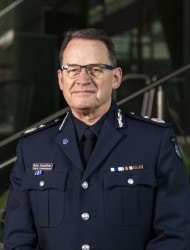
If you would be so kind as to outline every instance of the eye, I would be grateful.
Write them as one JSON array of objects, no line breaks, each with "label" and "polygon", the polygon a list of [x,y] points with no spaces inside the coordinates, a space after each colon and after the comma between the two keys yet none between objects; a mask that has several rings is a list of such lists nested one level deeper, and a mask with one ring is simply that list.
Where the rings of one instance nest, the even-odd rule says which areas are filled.
[{"label": "eye", "polygon": [[90,69],[90,74],[94,76],[98,76],[103,73],[103,68],[100,66],[92,66]]},{"label": "eye", "polygon": [[78,67],[73,66],[69,66],[67,69],[68,73],[73,73],[78,72]]},{"label": "eye", "polygon": [[74,65],[69,65],[67,69],[68,75],[70,78],[74,78],[78,76],[80,72],[80,66]]}]

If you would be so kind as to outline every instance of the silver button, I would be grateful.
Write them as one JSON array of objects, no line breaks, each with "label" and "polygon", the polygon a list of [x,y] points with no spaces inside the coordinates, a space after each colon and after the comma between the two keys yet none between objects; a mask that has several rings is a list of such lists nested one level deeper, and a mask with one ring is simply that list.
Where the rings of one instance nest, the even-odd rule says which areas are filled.
[{"label": "silver button", "polygon": [[128,179],[128,184],[130,184],[130,185],[134,184],[134,180],[131,178]]},{"label": "silver button", "polygon": [[45,183],[44,181],[40,181],[39,184],[40,187],[42,187],[46,184]]},{"label": "silver button", "polygon": [[85,245],[82,245],[81,249],[84,250],[90,250],[90,246],[87,244],[83,244]]},{"label": "silver button", "polygon": [[81,186],[82,186],[83,189],[88,189],[88,182],[86,181],[84,181]]},{"label": "silver button", "polygon": [[89,213],[82,213],[81,216],[81,218],[85,221],[89,220],[89,216],[90,218]]}]

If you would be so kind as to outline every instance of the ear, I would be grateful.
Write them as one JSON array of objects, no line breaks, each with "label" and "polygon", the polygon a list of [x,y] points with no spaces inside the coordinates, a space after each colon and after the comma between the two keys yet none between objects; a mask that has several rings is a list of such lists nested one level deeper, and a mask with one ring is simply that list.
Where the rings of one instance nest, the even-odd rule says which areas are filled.
[{"label": "ear", "polygon": [[113,76],[112,88],[115,89],[119,88],[120,84],[121,86],[122,76],[122,69],[118,67],[119,68],[114,69]]},{"label": "ear", "polygon": [[57,74],[58,78],[59,87],[62,91],[63,83],[63,75],[61,70],[59,70],[61,69],[57,70]]}]

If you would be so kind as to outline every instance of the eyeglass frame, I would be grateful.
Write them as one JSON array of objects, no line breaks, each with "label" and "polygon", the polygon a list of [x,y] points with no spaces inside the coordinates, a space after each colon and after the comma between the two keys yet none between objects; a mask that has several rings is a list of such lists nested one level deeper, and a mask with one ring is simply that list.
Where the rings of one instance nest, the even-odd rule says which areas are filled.
[{"label": "eyeglass frame", "polygon": [[[71,79],[74,79],[80,76],[80,75],[82,68],[85,68],[86,72],[89,76],[95,78],[99,78],[90,74],[90,69],[89,71],[88,67],[99,66],[103,66],[103,69],[106,70],[112,70],[118,67],[116,66],[105,64],[99,63],[101,64],[93,64],[83,65],[73,64],[69,64],[61,65],[61,69],[62,71],[67,70],[67,68],[69,67],[67,66],[78,66],[80,67],[80,71],[79,72],[75,77],[70,77],[72,78],[68,77]],[[69,77],[69,72],[67,71],[68,75]]]}]

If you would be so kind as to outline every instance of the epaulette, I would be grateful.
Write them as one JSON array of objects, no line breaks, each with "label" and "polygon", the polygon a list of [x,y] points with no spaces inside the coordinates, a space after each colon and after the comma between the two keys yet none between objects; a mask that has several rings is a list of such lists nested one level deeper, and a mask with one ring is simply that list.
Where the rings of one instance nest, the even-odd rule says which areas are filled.
[{"label": "epaulette", "polygon": [[149,123],[160,126],[165,127],[169,127],[174,126],[170,123],[168,123],[161,119],[157,118],[151,118],[147,116],[143,116],[139,115],[136,114],[131,112],[132,113],[127,113],[127,116],[133,119],[134,119],[144,122]]},{"label": "epaulette", "polygon": [[54,126],[62,122],[62,119],[57,119],[52,121],[51,121],[45,124],[41,124],[40,126],[31,128],[28,129],[21,134],[22,137],[25,137],[31,135],[35,133],[37,133],[41,131]]}]

